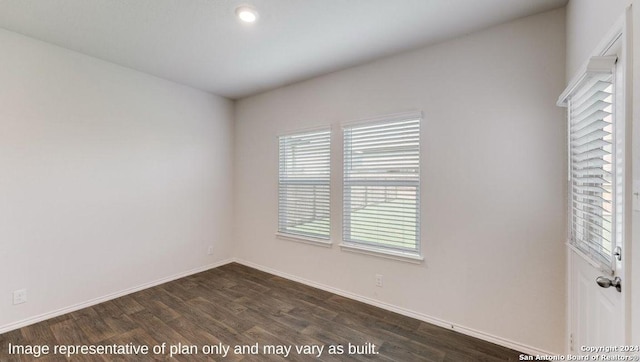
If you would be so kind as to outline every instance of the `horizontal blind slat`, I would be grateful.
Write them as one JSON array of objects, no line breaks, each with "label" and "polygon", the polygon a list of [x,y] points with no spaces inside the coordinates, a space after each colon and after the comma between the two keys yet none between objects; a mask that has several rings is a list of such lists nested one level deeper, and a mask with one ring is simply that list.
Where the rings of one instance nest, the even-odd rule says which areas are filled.
[{"label": "horizontal blind slat", "polygon": [[608,263],[611,259],[609,248],[613,239],[612,231],[615,206],[612,192],[613,166],[613,153],[612,94],[613,89],[611,81],[612,75],[595,75],[588,77],[581,87],[569,98],[570,120],[570,128],[571,196],[571,224],[572,243],[589,255],[593,255],[594,259]]},{"label": "horizontal blind slat", "polygon": [[329,240],[330,228],[330,130],[324,130],[284,136],[279,137],[278,216],[278,231],[283,233]]},{"label": "horizontal blind slat", "polygon": [[574,145],[578,146],[586,144],[595,140],[602,139],[610,135],[610,132],[608,132],[604,130],[596,130],[591,132],[580,137],[578,137],[573,140],[574,144]]},{"label": "horizontal blind slat", "polygon": [[362,124],[344,128],[343,217],[343,236],[345,241],[396,250],[418,252],[418,243],[419,219],[418,214],[420,151],[420,119],[384,123]]},{"label": "horizontal blind slat", "polygon": [[611,143],[603,139],[599,139],[592,141],[582,145],[572,145],[571,149],[572,153],[577,154],[581,154],[590,151],[594,150],[601,149],[604,147],[612,145],[611,144]]}]

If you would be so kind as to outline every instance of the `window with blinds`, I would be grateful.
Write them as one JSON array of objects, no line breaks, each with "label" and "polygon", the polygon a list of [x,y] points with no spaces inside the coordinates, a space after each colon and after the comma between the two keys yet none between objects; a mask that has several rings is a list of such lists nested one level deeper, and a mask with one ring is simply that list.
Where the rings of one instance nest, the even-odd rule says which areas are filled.
[{"label": "window with blinds", "polygon": [[318,131],[289,135],[279,137],[279,189],[278,193],[279,201],[279,216],[278,229],[279,233],[328,240],[330,236],[330,130]]},{"label": "window with blinds", "polygon": [[343,222],[343,238],[346,243],[356,244],[389,250],[419,254],[420,139],[420,115],[361,124],[344,127]]},{"label": "window with blinds", "polygon": [[570,173],[571,187],[570,193],[571,243],[595,261],[605,266],[611,266],[614,243],[616,210],[614,130],[613,100],[614,96],[613,75],[609,72],[589,75],[569,98]]}]

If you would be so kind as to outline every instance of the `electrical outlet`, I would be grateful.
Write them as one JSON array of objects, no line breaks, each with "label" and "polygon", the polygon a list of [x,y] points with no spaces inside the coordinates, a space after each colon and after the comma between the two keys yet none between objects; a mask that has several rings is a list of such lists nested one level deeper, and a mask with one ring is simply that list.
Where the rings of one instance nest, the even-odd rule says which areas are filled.
[{"label": "electrical outlet", "polygon": [[376,274],[375,278],[375,282],[377,287],[383,287],[383,276],[379,274]]},{"label": "electrical outlet", "polygon": [[17,290],[13,292],[13,304],[15,305],[25,303],[27,300],[27,290],[25,289],[20,289],[22,290]]},{"label": "electrical outlet", "polygon": [[212,255],[214,251],[214,250],[213,246],[209,246],[208,249],[207,253],[208,255]]}]

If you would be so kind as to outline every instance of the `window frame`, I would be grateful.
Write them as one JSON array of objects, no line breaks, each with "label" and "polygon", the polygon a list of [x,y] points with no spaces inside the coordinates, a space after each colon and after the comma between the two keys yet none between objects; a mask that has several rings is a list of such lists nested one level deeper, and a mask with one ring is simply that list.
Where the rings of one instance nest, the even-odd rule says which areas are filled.
[{"label": "window frame", "polygon": [[[568,155],[567,166],[568,175],[567,180],[568,189],[567,212],[568,221],[567,230],[567,246],[574,252],[588,263],[602,272],[614,275],[619,267],[619,260],[615,253],[620,251],[620,246],[624,244],[627,221],[627,202],[626,177],[628,165],[627,145],[628,129],[627,108],[627,88],[625,80],[625,58],[620,56],[622,44],[619,34],[609,42],[600,55],[591,57],[583,66],[579,76],[573,79],[558,99],[557,106],[567,107],[567,151]],[[612,90],[612,139],[611,162],[612,172],[611,208],[612,212],[611,249],[607,260],[593,255],[580,244],[585,242],[575,242],[572,231],[574,227],[573,216],[573,167],[571,157],[571,123],[572,119],[571,98],[582,89],[592,74],[610,74]]]},{"label": "window frame", "polygon": [[[414,263],[421,263],[424,259],[422,255],[422,227],[421,223],[422,215],[422,184],[421,180],[422,168],[422,136],[424,124],[423,112],[413,111],[354,121],[344,122],[341,124],[342,154],[342,191],[341,195],[342,205],[341,220],[342,220],[340,248],[344,251],[354,252]],[[417,153],[418,157],[417,164],[417,179],[415,182],[415,189],[416,235],[415,244],[416,248],[412,250],[401,248],[386,247],[379,244],[367,242],[357,242],[352,239],[348,241],[345,229],[347,221],[346,213],[347,209],[346,201],[347,187],[345,184],[347,175],[346,169],[347,165],[347,145],[345,141],[347,129],[365,126],[370,126],[412,120],[417,121],[418,127],[417,133],[418,137]],[[389,185],[389,182],[383,182]]]},{"label": "window frame", "polygon": [[[313,245],[329,247],[332,245],[331,238],[332,229],[331,215],[332,209],[331,205],[332,189],[332,131],[331,127],[320,127],[304,129],[284,133],[277,136],[278,163],[277,196],[277,226],[276,237],[283,240],[295,241]],[[326,183],[318,183],[318,185],[327,187],[328,193],[327,199],[328,201],[328,229],[326,237],[307,235],[303,233],[292,233],[282,228],[283,207],[282,202],[282,181],[283,177],[282,162],[282,139],[299,136],[312,135],[326,132],[328,141],[327,149],[328,155],[328,162],[327,179]]]}]

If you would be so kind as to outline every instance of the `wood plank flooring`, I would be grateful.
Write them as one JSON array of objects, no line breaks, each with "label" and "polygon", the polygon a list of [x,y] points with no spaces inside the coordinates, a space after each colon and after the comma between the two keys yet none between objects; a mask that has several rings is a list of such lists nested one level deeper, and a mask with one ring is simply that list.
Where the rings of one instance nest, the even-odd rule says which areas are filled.
[{"label": "wood plank flooring", "polygon": [[[187,277],[0,335],[0,361],[30,361],[36,359],[31,355],[9,354],[8,346],[48,345],[51,349],[48,355],[39,357],[37,361],[136,361],[159,360],[194,361],[343,361],[348,360],[365,361],[517,361],[520,353],[439,327],[294,282],[241,265],[234,263]],[[53,353],[54,345],[129,345],[148,345],[150,350],[148,355],[114,354],[104,355],[78,354],[71,357]],[[283,354],[265,354],[262,349],[267,345],[278,346],[294,346],[286,359]],[[319,358],[317,349],[313,355],[298,354],[295,350],[295,346],[313,345],[325,346]],[[233,354],[235,345],[255,346],[257,341],[260,354]],[[169,356],[169,346],[177,347],[179,343],[199,353]],[[220,344],[230,346],[227,357],[204,350]],[[360,354],[348,354],[348,344],[364,347],[375,345],[375,351],[362,349]],[[328,347],[342,345],[345,354],[329,354]],[[154,354],[152,348],[167,343],[165,353]]]}]

